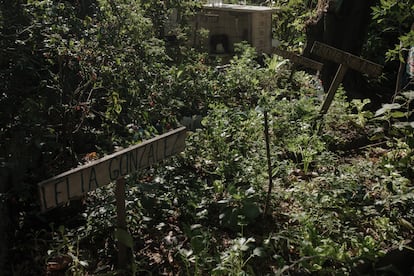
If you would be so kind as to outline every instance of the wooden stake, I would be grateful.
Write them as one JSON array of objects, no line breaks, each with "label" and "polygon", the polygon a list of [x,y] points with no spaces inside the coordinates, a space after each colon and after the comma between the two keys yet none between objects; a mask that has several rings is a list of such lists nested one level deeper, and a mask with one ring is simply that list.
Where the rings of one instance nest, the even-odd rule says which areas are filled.
[{"label": "wooden stake", "polygon": [[[116,181],[115,193],[116,201],[117,227],[118,229],[126,231],[127,230],[126,215],[126,211],[125,202],[126,198],[125,193],[125,178],[121,178]],[[118,251],[118,269],[124,272],[126,271],[128,260],[127,250],[127,246],[123,242],[118,239],[117,243]]]},{"label": "wooden stake", "polygon": [[341,64],[340,64],[335,76],[328,91],[327,95],[323,104],[320,111],[320,114],[326,114],[334,98],[335,94],[345,75],[348,69],[347,65]]},{"label": "wooden stake", "polygon": [[268,171],[268,177],[269,179],[268,190],[265,205],[263,216],[264,218],[267,214],[268,210],[272,191],[273,186],[272,175],[271,157],[270,150],[269,125],[268,127],[268,114],[266,110],[264,112],[264,126],[265,130],[264,132],[265,136],[266,148],[267,159]]}]

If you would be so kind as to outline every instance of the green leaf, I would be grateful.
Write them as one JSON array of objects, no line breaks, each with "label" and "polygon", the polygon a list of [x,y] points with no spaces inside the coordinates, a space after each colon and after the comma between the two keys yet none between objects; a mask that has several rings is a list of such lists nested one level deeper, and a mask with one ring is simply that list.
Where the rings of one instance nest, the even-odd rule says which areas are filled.
[{"label": "green leaf", "polygon": [[404,112],[398,111],[393,112],[391,113],[391,117],[396,118],[402,118],[406,116],[406,113]]},{"label": "green leaf", "polygon": [[115,239],[119,241],[126,246],[130,248],[133,248],[133,239],[131,235],[125,230],[120,228],[117,228],[115,231]]},{"label": "green leaf", "polygon": [[117,114],[120,114],[122,110],[122,106],[118,104],[114,106],[116,107],[114,109]]},{"label": "green leaf", "polygon": [[253,255],[256,256],[261,257],[265,257],[266,255],[265,249],[262,247],[256,247],[253,251]]},{"label": "green leaf", "polygon": [[398,123],[394,123],[393,126],[397,128],[407,128],[409,127],[414,128],[414,122],[396,122]]},{"label": "green leaf", "polygon": [[204,250],[206,247],[206,242],[207,242],[206,238],[202,235],[196,235],[191,238],[191,247],[194,251],[197,254]]},{"label": "green leaf", "polygon": [[181,254],[187,258],[189,258],[192,254],[193,256],[193,251],[191,249],[189,250],[182,248],[179,250],[180,254]]},{"label": "green leaf", "polygon": [[260,215],[261,212],[259,207],[253,203],[248,203],[243,206],[242,214],[247,218],[250,220],[252,220],[256,218]]},{"label": "green leaf", "polygon": [[179,79],[183,72],[183,70],[179,70],[177,73],[176,78]]},{"label": "green leaf", "polygon": [[409,100],[412,101],[410,100],[414,100],[414,91],[408,91],[400,93]]},{"label": "green leaf", "polygon": [[412,230],[410,231],[414,230],[414,226],[410,222],[403,218],[401,218],[399,219],[400,225],[401,225],[407,229]]},{"label": "green leaf", "polygon": [[397,109],[401,108],[401,105],[397,103],[392,103],[394,104],[384,104],[381,109],[377,110],[375,114],[375,117],[382,115],[385,113],[391,111],[389,110]]},{"label": "green leaf", "polygon": [[79,264],[84,267],[87,267],[88,266],[88,262],[86,261],[81,260],[80,262],[79,260]]}]

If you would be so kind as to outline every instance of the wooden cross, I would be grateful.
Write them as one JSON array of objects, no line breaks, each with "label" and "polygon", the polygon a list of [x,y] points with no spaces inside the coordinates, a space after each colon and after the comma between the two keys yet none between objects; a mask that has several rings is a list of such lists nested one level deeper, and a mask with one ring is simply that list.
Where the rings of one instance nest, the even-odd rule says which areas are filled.
[{"label": "wooden cross", "polygon": [[118,268],[122,270],[126,269],[128,257],[127,246],[131,246],[127,244],[121,238],[131,238],[127,231],[125,203],[125,176],[135,172],[149,167],[153,164],[161,161],[184,150],[185,146],[186,130],[185,126],[158,136],[109,155],[82,166],[76,168],[53,177],[38,184],[41,205],[43,212],[64,204],[73,199],[78,198],[88,192],[112,182],[116,181],[115,191],[117,218],[117,227],[116,231],[118,252]]},{"label": "wooden cross", "polygon": [[329,89],[325,100],[320,110],[320,114],[326,114],[334,98],[335,94],[345,75],[348,69],[349,68],[366,74],[371,77],[375,77],[380,76],[382,72],[383,66],[377,64],[354,55],[325,44],[319,42],[315,42],[311,49],[311,53],[315,54],[321,57],[332,61],[340,64],[335,76],[331,84]]}]

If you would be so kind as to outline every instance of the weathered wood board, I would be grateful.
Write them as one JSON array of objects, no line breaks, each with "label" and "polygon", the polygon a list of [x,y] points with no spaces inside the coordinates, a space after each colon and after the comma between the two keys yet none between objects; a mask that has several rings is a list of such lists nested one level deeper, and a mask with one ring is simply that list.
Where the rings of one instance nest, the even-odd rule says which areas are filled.
[{"label": "weathered wood board", "polygon": [[97,188],[108,184],[136,171],[147,168],[153,164],[159,162],[184,150],[185,146],[186,128],[182,127],[145,141],[141,143],[111,154],[95,161],[63,173],[44,181],[40,182],[38,186],[42,211],[48,210],[63,204],[72,199],[78,198],[84,194]]},{"label": "weathered wood board", "polygon": [[377,64],[357,56],[341,50],[317,41],[316,41],[312,47],[311,52],[312,53],[324,58],[345,66],[360,72],[365,73],[372,77],[378,77],[382,72],[383,66]]},{"label": "weathered wood board", "polygon": [[323,64],[319,62],[313,60],[299,55],[288,51],[277,48],[274,48],[274,53],[282,57],[290,60],[294,63],[302,65],[308,68],[318,71],[322,70]]},{"label": "weathered wood board", "polygon": [[326,114],[334,98],[335,94],[341,83],[346,73],[349,68],[365,73],[369,76],[374,77],[381,75],[383,66],[377,64],[354,55],[349,53],[325,44],[316,41],[312,47],[311,51],[312,53],[329,60],[339,63],[339,67],[333,80],[331,84],[324,102],[321,107],[320,114]]}]

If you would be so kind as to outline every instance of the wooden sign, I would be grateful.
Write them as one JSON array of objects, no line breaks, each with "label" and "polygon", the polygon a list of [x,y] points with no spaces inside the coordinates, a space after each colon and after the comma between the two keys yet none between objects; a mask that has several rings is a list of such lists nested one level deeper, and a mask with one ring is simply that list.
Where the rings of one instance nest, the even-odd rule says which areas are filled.
[{"label": "wooden sign", "polygon": [[334,98],[335,94],[347,71],[349,67],[350,68],[355,70],[366,74],[372,77],[376,77],[380,75],[384,67],[349,53],[325,44],[319,42],[315,42],[310,52],[324,58],[335,62],[340,64],[340,65],[332,82],[329,89],[325,100],[320,110],[320,114],[326,114]]},{"label": "wooden sign", "polygon": [[360,72],[365,73],[371,77],[375,77],[380,76],[382,72],[383,66],[377,64],[352,54],[333,47],[316,41],[312,46],[311,53],[315,54],[319,56],[332,61],[336,63],[345,65],[347,67]]},{"label": "wooden sign", "polygon": [[276,48],[274,48],[274,53],[282,57],[290,60],[294,63],[302,65],[308,68],[318,71],[322,70],[323,64],[319,62],[313,60],[299,55],[292,52],[291,52]]},{"label": "wooden sign", "polygon": [[38,184],[42,211],[48,210],[63,204],[74,198],[78,198],[84,194],[97,188],[108,184],[136,171],[147,168],[153,164],[161,161],[184,150],[185,146],[186,128],[182,127],[174,130],[112,154],[85,165],[63,173],[44,181]]}]

